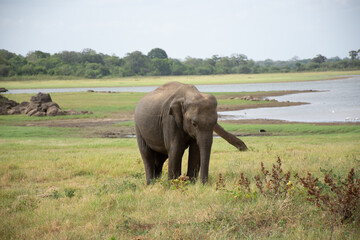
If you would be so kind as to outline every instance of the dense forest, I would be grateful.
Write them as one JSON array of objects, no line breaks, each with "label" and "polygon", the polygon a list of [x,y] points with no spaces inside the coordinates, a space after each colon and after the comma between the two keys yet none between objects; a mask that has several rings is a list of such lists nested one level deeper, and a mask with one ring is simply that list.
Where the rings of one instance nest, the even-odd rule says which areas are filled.
[{"label": "dense forest", "polygon": [[90,49],[85,49],[81,52],[69,51],[64,51],[54,54],[38,51],[29,52],[25,57],[5,50],[0,50],[0,77],[30,76],[35,75],[68,76],[73,76],[90,78],[141,76],[187,75],[235,74],[264,73],[292,72],[313,71],[346,70],[360,69],[360,50],[349,52],[349,57],[342,59],[338,57],[328,58],[320,54],[311,59],[300,59],[295,57],[287,61],[276,61],[269,59],[262,61],[255,61],[242,54],[234,54],[230,56],[221,57],[217,55],[205,59],[188,57],[184,60],[169,58],[166,52],[162,49],[158,48],[154,48],[146,55],[139,51],[128,53],[125,57],[121,58],[115,55],[109,55],[98,53],[94,50]]}]

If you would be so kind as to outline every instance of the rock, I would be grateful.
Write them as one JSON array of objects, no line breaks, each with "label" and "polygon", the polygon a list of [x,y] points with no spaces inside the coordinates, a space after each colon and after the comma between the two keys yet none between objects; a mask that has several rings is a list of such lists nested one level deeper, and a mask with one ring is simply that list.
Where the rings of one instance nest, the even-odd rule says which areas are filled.
[{"label": "rock", "polygon": [[34,110],[38,110],[40,106],[40,104],[38,103],[30,102],[26,108],[24,112],[27,116],[29,112]]},{"label": "rock", "polygon": [[20,114],[21,112],[19,108],[15,107],[16,108],[13,108],[7,111],[7,114],[12,115],[16,114]]},{"label": "rock", "polygon": [[39,109],[35,108],[33,109],[32,109],[26,113],[26,115],[31,116],[35,115],[38,111],[38,110]]},{"label": "rock", "polygon": [[5,88],[0,88],[0,92],[6,92],[9,91]]},{"label": "rock", "polygon": [[241,100],[254,101],[260,101],[261,99],[257,97],[249,96],[245,96],[241,98]]},{"label": "rock", "polygon": [[29,102],[23,101],[25,102],[22,102],[18,105],[22,107],[27,107],[29,104]]},{"label": "rock", "polygon": [[48,108],[46,113],[47,113],[48,116],[56,116],[58,113],[60,109],[60,111],[62,110],[58,107],[54,105]]},{"label": "rock", "polygon": [[63,111],[67,114],[65,115],[77,115],[78,114],[75,110],[71,109],[67,111]]},{"label": "rock", "polygon": [[19,108],[21,114],[25,114],[25,112],[27,108],[27,107],[29,104],[29,102],[24,102],[20,103],[17,107]]},{"label": "rock", "polygon": [[41,104],[41,110],[42,108],[45,112],[46,111],[50,108],[52,107],[56,107],[56,108],[60,109],[59,105],[57,103],[53,102],[49,102]]},{"label": "rock", "polygon": [[93,112],[89,111],[80,111],[80,114],[93,114]]},{"label": "rock", "polygon": [[36,96],[32,96],[30,100],[30,102],[39,103],[43,103],[52,102],[52,100],[49,94],[47,93],[43,93],[39,92]]},{"label": "rock", "polygon": [[39,111],[32,115],[33,116],[38,116],[39,117],[46,116],[46,113],[41,111]]},{"label": "rock", "polygon": [[57,116],[66,115],[66,113],[60,109],[59,109],[57,113]]},{"label": "rock", "polygon": [[94,90],[87,90],[87,92],[94,92]]},{"label": "rock", "polygon": [[43,93],[39,92],[36,96],[32,96],[29,102],[23,102],[20,104],[12,100],[7,99],[7,98],[0,95],[0,115],[13,114],[21,114],[19,113],[25,114],[29,116],[47,116],[68,115],[89,114],[93,113],[89,111],[83,111],[77,112],[71,108],[69,111],[62,111],[58,104],[52,101],[51,96],[47,93]]}]

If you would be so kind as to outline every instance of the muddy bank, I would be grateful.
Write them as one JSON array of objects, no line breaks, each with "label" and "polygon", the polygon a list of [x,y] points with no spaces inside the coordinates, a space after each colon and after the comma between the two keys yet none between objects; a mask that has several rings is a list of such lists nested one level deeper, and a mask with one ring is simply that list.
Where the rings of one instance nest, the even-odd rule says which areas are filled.
[{"label": "muddy bank", "polygon": [[[219,96],[218,99],[245,99],[249,98],[248,104],[232,105],[218,105],[218,112],[227,111],[234,111],[239,110],[259,108],[270,107],[284,107],[302,105],[309,103],[303,102],[279,102],[275,100],[270,100],[266,98],[271,97],[282,96],[292,94],[312,92],[318,92],[311,90],[292,90],[290,91],[281,91],[261,92],[257,92],[249,94],[250,93],[243,93],[228,95]],[[265,99],[268,101],[260,103],[255,103],[260,100],[264,100]]]}]

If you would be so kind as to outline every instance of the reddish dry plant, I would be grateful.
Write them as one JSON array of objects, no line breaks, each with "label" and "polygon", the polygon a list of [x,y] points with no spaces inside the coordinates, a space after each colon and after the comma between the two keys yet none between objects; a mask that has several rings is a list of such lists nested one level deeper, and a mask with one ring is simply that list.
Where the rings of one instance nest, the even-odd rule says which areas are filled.
[{"label": "reddish dry plant", "polygon": [[310,172],[306,177],[300,179],[300,183],[309,191],[307,191],[310,196],[307,200],[313,203],[318,207],[322,209],[327,209],[336,216],[341,217],[341,223],[352,217],[355,211],[359,208],[360,202],[360,179],[356,179],[355,176],[354,168],[352,168],[349,173],[345,181],[340,181],[337,185],[333,178],[329,174],[325,174],[324,181],[330,188],[330,193],[333,194],[325,193],[323,195],[324,190],[319,182],[318,178],[313,178]]},{"label": "reddish dry plant", "polygon": [[219,173],[218,181],[216,183],[216,191],[218,190],[222,190],[226,187],[225,186],[224,180],[221,173]]},{"label": "reddish dry plant", "polygon": [[[261,162],[261,171],[263,175],[263,178],[260,177],[260,175],[255,176],[256,184],[256,185],[259,190],[261,194],[265,196],[269,194],[273,194],[275,198],[276,197],[280,195],[286,195],[290,187],[289,182],[291,175],[290,171],[284,174],[282,168],[282,163],[280,157],[278,157],[277,162],[277,164],[273,164],[272,170],[271,173],[267,170],[265,168],[263,162]],[[264,187],[263,180],[266,185],[266,189],[264,189]]]},{"label": "reddish dry plant", "polygon": [[250,187],[250,182],[248,178],[243,175],[245,174],[241,173],[240,178],[237,183],[237,187],[239,188],[244,187],[249,194],[251,192]]}]

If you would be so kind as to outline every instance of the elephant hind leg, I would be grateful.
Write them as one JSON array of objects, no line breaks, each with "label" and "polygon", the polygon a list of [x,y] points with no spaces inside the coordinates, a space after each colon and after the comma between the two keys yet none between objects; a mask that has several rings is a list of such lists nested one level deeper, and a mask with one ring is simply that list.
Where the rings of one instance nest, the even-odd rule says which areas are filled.
[{"label": "elephant hind leg", "polygon": [[146,183],[149,185],[152,179],[156,178],[161,176],[163,164],[167,158],[167,156],[163,154],[157,152],[153,150],[148,146],[138,130],[139,129],[136,129],[136,133],[139,150],[144,163],[146,178]]}]

